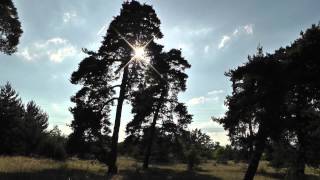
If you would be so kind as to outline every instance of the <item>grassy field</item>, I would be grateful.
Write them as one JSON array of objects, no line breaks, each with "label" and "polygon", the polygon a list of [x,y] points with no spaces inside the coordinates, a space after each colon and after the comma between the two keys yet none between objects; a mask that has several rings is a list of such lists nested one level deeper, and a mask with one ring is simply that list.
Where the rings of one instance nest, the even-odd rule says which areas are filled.
[{"label": "grassy field", "polygon": [[[83,180],[91,179],[93,180],[108,179],[105,175],[107,167],[95,161],[87,161],[75,159],[70,159],[64,162],[55,161],[47,159],[39,159],[24,157],[0,157],[0,180],[9,180],[13,179],[22,180]],[[188,172],[186,169],[186,165],[182,164],[158,165],[152,165],[149,170],[145,171],[140,168],[141,164],[130,158],[121,157],[118,161],[119,167],[119,174],[111,178],[114,180],[127,180],[131,179],[148,180],[183,179],[215,180],[222,179],[240,179],[242,178],[246,168],[246,164],[239,163],[237,164],[231,162],[225,165],[217,164],[213,161],[209,161],[200,165],[194,172]],[[277,171],[267,165],[267,162],[261,162],[255,180],[274,179],[284,179],[284,170]],[[308,179],[320,179],[319,170],[307,168]]]}]

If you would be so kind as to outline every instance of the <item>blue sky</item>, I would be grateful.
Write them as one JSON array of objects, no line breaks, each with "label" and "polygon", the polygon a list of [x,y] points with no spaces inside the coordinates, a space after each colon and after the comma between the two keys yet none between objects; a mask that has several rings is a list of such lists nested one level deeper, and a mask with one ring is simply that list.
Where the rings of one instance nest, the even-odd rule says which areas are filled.
[{"label": "blue sky", "polygon": [[[211,135],[213,141],[219,141],[223,144],[229,143],[222,127],[210,121],[210,116],[222,116],[226,109],[223,104],[226,95],[231,93],[230,83],[224,74],[228,69],[237,67],[245,62],[248,55],[254,53],[259,43],[263,46],[266,52],[272,52],[281,46],[288,45],[296,39],[301,31],[320,21],[320,0],[296,0],[268,1],[248,0],[244,1],[218,0],[140,0],[153,5],[162,23],[161,28],[165,38],[157,41],[164,45],[166,49],[175,48],[181,48],[184,56],[191,63],[192,67],[188,72],[187,91],[180,96],[181,100],[189,105],[189,110],[194,116],[193,122],[189,128],[199,128]],[[0,54],[0,84],[3,85],[7,81],[11,82],[13,86],[20,94],[24,102],[34,99],[49,115],[50,126],[57,125],[67,134],[71,131],[66,125],[73,119],[67,108],[73,106],[69,98],[80,88],[69,83],[70,76],[84,56],[81,52],[81,48],[96,50],[99,46],[105,31],[104,26],[109,24],[114,16],[118,15],[123,1],[119,0],[14,0],[22,23],[23,33],[17,53],[11,56]],[[126,122],[130,120],[130,105],[125,105],[120,135],[121,140],[125,135],[124,130]]]}]

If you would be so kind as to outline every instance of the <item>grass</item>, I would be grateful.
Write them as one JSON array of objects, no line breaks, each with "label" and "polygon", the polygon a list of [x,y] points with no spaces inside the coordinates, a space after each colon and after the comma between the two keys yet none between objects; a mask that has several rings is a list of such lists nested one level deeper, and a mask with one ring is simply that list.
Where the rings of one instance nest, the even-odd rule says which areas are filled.
[{"label": "grass", "polygon": [[[48,159],[40,159],[17,156],[15,157],[0,157],[0,179],[3,180],[30,180],[80,180],[98,180],[107,179],[106,173],[107,167],[99,162],[95,161],[74,159],[70,159],[64,162],[56,161]],[[130,158],[122,157],[118,159],[119,170],[119,174],[110,178],[113,180],[125,180],[134,179],[145,180],[150,179],[154,180],[179,179],[186,179],[213,180],[226,179],[230,180],[242,178],[246,169],[247,165],[243,163],[236,163],[230,162],[227,164],[218,164],[212,161],[209,161],[200,165],[194,172],[188,172],[185,164],[150,165],[149,170],[141,170],[141,163],[140,163]],[[283,179],[285,170],[276,170],[268,166],[267,162],[261,162],[259,166],[255,180],[276,179]],[[319,170],[307,168],[308,179],[320,179]]]}]

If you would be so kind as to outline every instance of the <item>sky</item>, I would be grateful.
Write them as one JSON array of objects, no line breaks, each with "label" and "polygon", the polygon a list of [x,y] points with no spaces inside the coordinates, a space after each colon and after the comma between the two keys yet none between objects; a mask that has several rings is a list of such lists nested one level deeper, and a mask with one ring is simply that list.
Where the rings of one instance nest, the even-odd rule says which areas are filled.
[{"label": "sky", "polygon": [[[272,0],[268,1],[248,0],[243,1],[217,0],[141,0],[140,2],[152,5],[161,21],[161,29],[164,35],[163,39],[157,41],[165,46],[166,51],[172,48],[181,48],[184,56],[192,66],[187,72],[189,76],[187,83],[187,90],[179,96],[180,100],[188,105],[189,112],[194,115],[190,129],[199,128],[210,135],[213,141],[219,141],[222,145],[229,144],[227,134],[221,126],[211,121],[212,116],[221,117],[227,109],[224,105],[225,97],[231,94],[231,83],[224,73],[231,69],[233,69],[247,61],[247,56],[256,52],[257,45],[261,44],[266,52],[270,53],[282,46],[288,45],[299,37],[300,32],[320,21],[320,0],[284,0],[280,1]],[[56,124],[66,135],[72,130],[67,126],[73,118],[68,109],[74,105],[70,102],[70,97],[76,93],[79,87],[70,83],[71,73],[77,69],[79,62],[86,56],[81,52],[81,48],[97,50],[109,24],[113,18],[119,14],[123,0],[13,0],[17,8],[23,31],[18,48],[18,52],[11,56],[0,54],[0,85],[4,85],[8,80],[19,93],[24,103],[33,100],[49,115],[50,129]],[[130,110],[130,104],[125,104],[120,132],[120,141],[125,137],[124,129],[126,123],[131,119]],[[114,117],[114,110],[111,117]]]}]

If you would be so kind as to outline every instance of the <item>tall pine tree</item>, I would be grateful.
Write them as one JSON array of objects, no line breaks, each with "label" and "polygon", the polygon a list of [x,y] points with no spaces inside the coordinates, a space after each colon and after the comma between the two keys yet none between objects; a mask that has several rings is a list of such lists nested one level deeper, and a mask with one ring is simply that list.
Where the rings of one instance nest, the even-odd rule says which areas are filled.
[{"label": "tall pine tree", "polygon": [[[145,63],[136,58],[143,53],[151,60],[162,51],[162,46],[155,43],[153,39],[162,37],[160,30],[160,21],[155,12],[151,6],[134,1],[123,3],[120,15],[116,16],[110,24],[109,28],[100,48],[96,53],[87,51],[89,56],[80,64],[78,71],[74,72],[72,76],[72,83],[84,85],[83,87],[72,100],[76,103],[76,108],[71,110],[74,114],[73,128],[74,133],[82,127],[75,124],[83,124],[80,135],[89,133],[84,129],[92,128],[93,124],[102,124],[92,121],[105,122],[99,128],[105,129],[108,124],[110,106],[117,101],[116,112],[108,162],[109,168],[108,173],[113,174],[117,172],[116,160],[117,158],[117,148],[120,124],[121,120],[122,108],[124,101],[130,99],[132,92],[138,88],[138,85],[145,73],[141,63]],[[91,117],[75,115],[83,113],[84,109],[90,111]],[[99,71],[93,69],[98,67]],[[87,124],[84,122],[91,122],[93,123]]]}]

